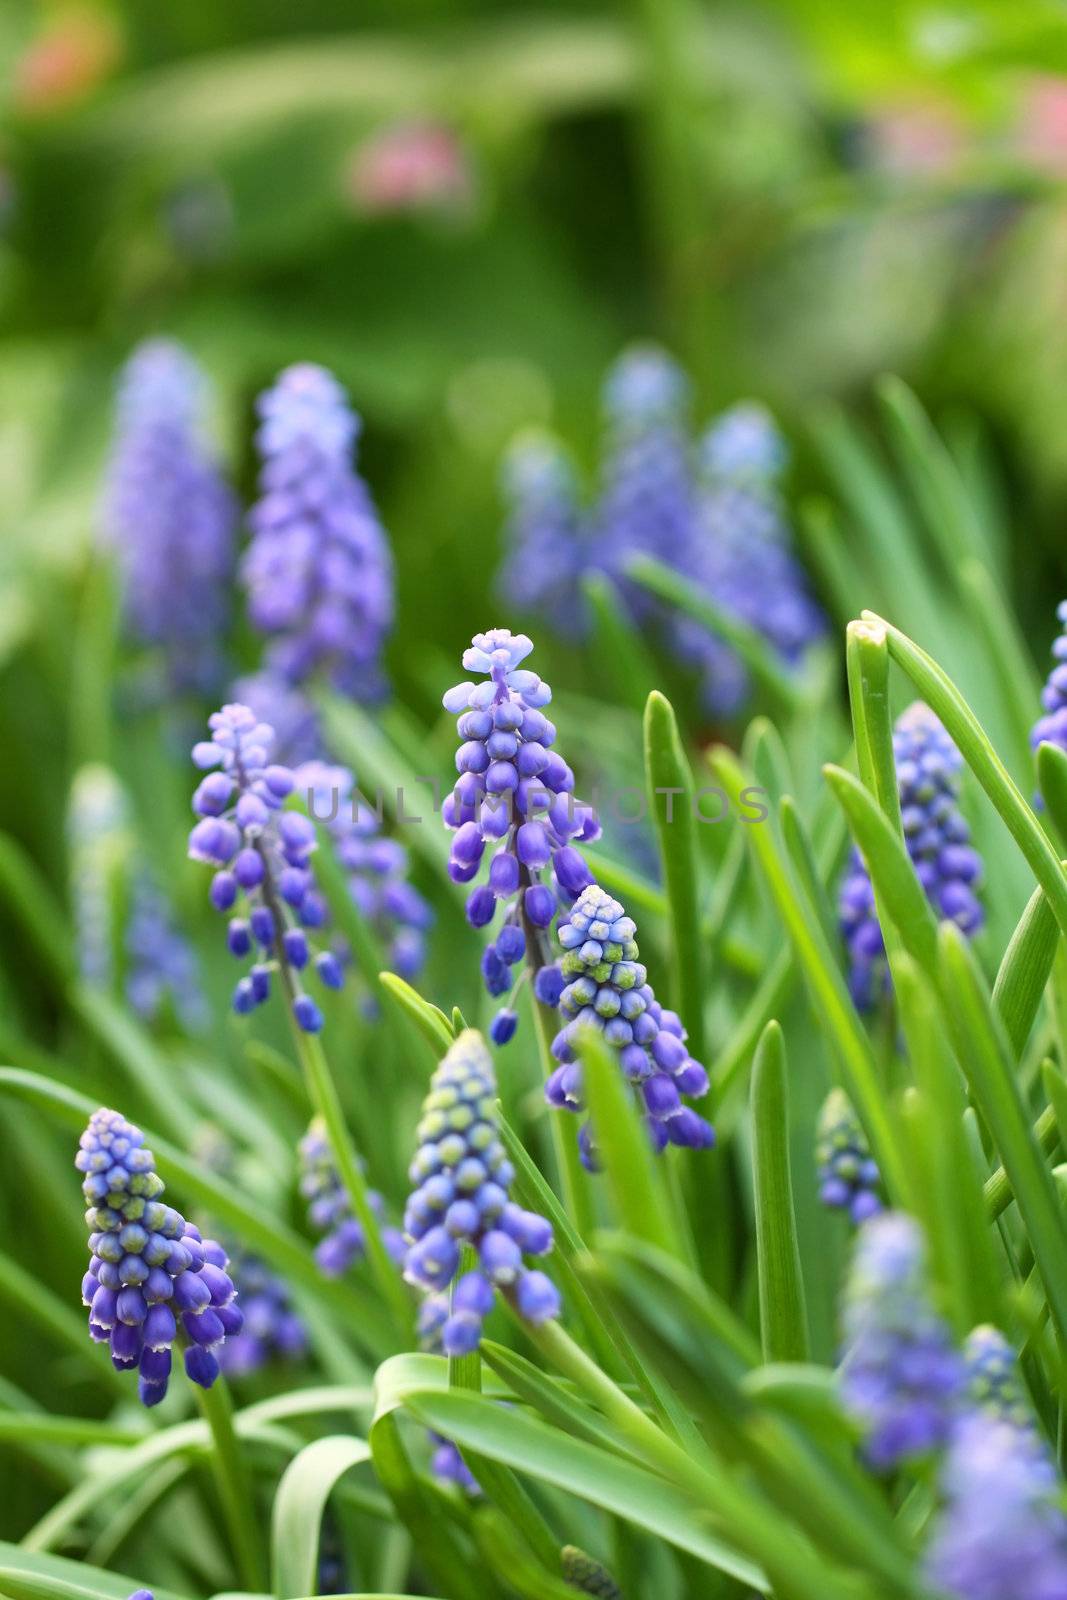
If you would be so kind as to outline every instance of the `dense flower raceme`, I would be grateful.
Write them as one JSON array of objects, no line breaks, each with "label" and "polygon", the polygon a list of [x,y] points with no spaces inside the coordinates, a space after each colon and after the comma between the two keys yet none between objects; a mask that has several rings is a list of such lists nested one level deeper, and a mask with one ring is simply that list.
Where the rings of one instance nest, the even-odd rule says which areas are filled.
[{"label": "dense flower raceme", "polygon": [[[300,1192],[308,1204],[308,1217],[313,1228],[324,1236],[316,1248],[315,1257],[320,1270],[328,1277],[339,1277],[365,1255],[366,1242],[363,1229],[354,1215],[350,1199],[337,1171],[322,1120],[316,1116],[312,1121],[299,1146],[300,1172]],[[381,1230],[382,1241],[390,1255],[400,1264],[406,1255],[406,1244],[398,1230],[384,1226]],[[372,1190],[368,1194],[368,1202],[377,1217],[384,1216],[384,1203],[380,1194]]]},{"label": "dense flower raceme", "polygon": [[232,686],[230,699],[235,702],[249,707],[260,721],[269,725],[275,733],[275,758],[292,769],[320,756],[323,742],[318,714],[310,699],[301,689],[293,687],[277,674],[265,670],[242,676]]},{"label": "dense flower raceme", "polygon": [[[479,1346],[483,1320],[492,1307],[496,1288],[502,1290],[520,1316],[535,1325],[556,1316],[561,1306],[556,1287],[543,1272],[526,1266],[523,1255],[545,1256],[554,1243],[551,1225],[536,1213],[525,1211],[508,1198],[513,1172],[499,1134],[495,1106],[497,1091],[491,1060],[480,1034],[468,1029],[457,1038],[434,1073],[417,1132],[419,1146],[408,1174],[414,1187],[405,1211],[404,1232],[410,1243],[405,1262],[405,1277],[424,1292],[436,1295],[452,1286],[449,1310],[440,1327],[441,1347],[450,1357],[470,1353]],[[465,1246],[469,1247],[478,1264],[459,1274]]]},{"label": "dense flower raceme", "polygon": [[379,656],[393,619],[393,569],[387,541],[367,487],[351,462],[360,423],[334,376],[320,366],[301,364],[285,369],[274,386],[260,397],[257,442],[262,461],[261,497],[251,513],[252,541],[241,565],[252,625],[273,638],[266,665],[290,684],[302,685],[318,675],[345,693],[364,699],[376,699],[384,689]]},{"label": "dense flower raceme", "polygon": [[235,558],[236,500],[198,438],[207,399],[207,382],[191,357],[178,344],[157,338],[138,347],[125,368],[119,394],[115,437],[104,504],[103,532],[117,554],[123,574],[125,610],[131,630],[139,641],[162,649],[169,686],[202,689],[216,683],[220,667],[215,642],[224,634],[228,608],[227,589]]},{"label": "dense flower raceme", "polygon": [[[483,682],[463,681],[447,692],[442,701],[449,712],[459,713],[457,727],[463,741],[455,758],[460,778],[442,806],[442,819],[454,831],[448,871],[456,882],[470,882],[489,853],[488,882],[472,890],[467,902],[467,918],[475,928],[491,924],[499,901],[507,905],[503,927],[483,956],[483,974],[490,994],[500,997],[512,987],[511,969],[521,961],[526,949],[525,925],[536,932],[550,927],[561,899],[568,904],[593,877],[572,841],[585,842],[599,837],[599,824],[593,811],[573,798],[574,778],[570,768],[552,748],[557,731],[542,710],[551,700],[551,689],[536,674],[520,666],[533,649],[530,639],[501,628],[477,635],[463,657],[464,669],[484,675]],[[493,1029],[500,1043],[514,1026],[510,1009]]]},{"label": "dense flower raceme", "polygon": [[695,446],[688,431],[689,386],[683,372],[666,353],[649,345],[626,351],[608,372],[604,388],[605,438],[599,499],[591,510],[580,510],[569,463],[552,439],[537,436],[518,440],[504,470],[508,555],[502,577],[502,593],[512,603],[536,612],[564,634],[581,634],[585,624],[579,581],[588,571],[606,574],[634,616],[663,624],[669,649],[700,672],[705,703],[713,713],[733,713],[745,702],[750,686],[747,668],[726,641],[683,613],[669,613],[626,577],[626,565],[634,555],[650,555],[679,571],[718,606],[762,633],[789,666],[797,666],[809,646],[825,635],[828,627],[794,552],[777,485],[788,452],[766,408],[748,401],[719,416]]},{"label": "dense flower raceme", "polygon": [[681,368],[663,351],[654,346],[637,346],[625,352],[608,372],[603,389],[606,441],[600,500],[593,515],[597,563],[620,582],[632,608],[641,617],[651,609],[648,597],[625,583],[624,566],[634,554],[648,554],[674,566],[691,539],[696,506],[696,492],[686,420],[691,388]]},{"label": "dense flower raceme", "polygon": [[843,1090],[836,1088],[828,1095],[820,1114],[816,1150],[820,1199],[826,1206],[847,1211],[854,1224],[862,1223],[882,1209],[879,1196],[880,1178],[878,1167],[871,1155],[867,1139],[853,1106]]},{"label": "dense flower raceme", "polygon": [[1035,1431],[1034,1414],[1022,1382],[1017,1353],[998,1329],[985,1323],[972,1330],[964,1344],[964,1357],[966,1382],[965,1399],[967,1405],[1003,1422],[1009,1422],[1020,1428]]},{"label": "dense flower raceme", "polygon": [[[967,936],[975,934],[983,924],[984,912],[975,892],[981,877],[981,859],[970,843],[970,829],[959,808],[962,757],[936,715],[923,702],[916,702],[901,715],[895,726],[893,742],[905,843],[922,886],[938,918],[955,922]],[[859,1008],[870,1009],[884,991],[888,976],[883,937],[876,915],[873,887],[859,851],[854,848],[839,893],[839,917],[850,965],[849,986]]]},{"label": "dense flower raceme", "polygon": [[1057,617],[1063,630],[1053,643],[1052,652],[1055,663],[1049,674],[1041,696],[1043,714],[1034,725],[1031,735],[1031,744],[1035,751],[1042,742],[1048,742],[1067,752],[1067,600],[1057,606]]},{"label": "dense flower raceme", "polygon": [[500,576],[500,592],[508,604],[550,618],[557,630],[569,636],[580,636],[585,630],[585,613],[580,586],[589,559],[587,529],[581,513],[573,468],[559,444],[548,434],[526,433],[515,440],[505,461],[502,482],[508,517],[505,539],[507,554]]},{"label": "dense flower raceme", "polygon": [[1067,1600],[1067,1520],[1060,1502],[1061,1488],[1052,1459],[1034,1433],[976,1411],[958,1423],[940,1478],[945,1505],[933,1528],[925,1565],[927,1577],[937,1590],[960,1600]]},{"label": "dense flower raceme", "polygon": [[[229,921],[228,943],[231,954],[242,960],[258,948],[259,958],[234,989],[233,1005],[238,1012],[248,1012],[270,996],[272,966],[284,963],[295,1021],[305,1032],[318,1032],[324,1020],[316,1002],[300,986],[300,975],[312,960],[306,928],[320,928],[326,920],[326,907],[309,863],[317,844],[314,823],[300,812],[280,809],[296,785],[292,769],[270,762],[275,733],[247,707],[231,703],[209,717],[212,738],[194,746],[193,759],[200,769],[211,769],[195,791],[193,808],[200,818],[189,836],[189,856],[216,868],[210,895],[216,910],[229,913],[243,896],[249,913]],[[343,986],[343,967],[334,951],[322,950],[313,959],[317,978],[329,989]]]},{"label": "dense flower raceme", "polygon": [[229,1272],[239,1296],[244,1324],[237,1334],[229,1336],[219,1352],[220,1367],[229,1377],[241,1377],[256,1372],[275,1361],[297,1361],[307,1352],[307,1331],[291,1300],[288,1287],[259,1256],[245,1250],[229,1250]]},{"label": "dense flower raceme", "polygon": [[918,1223],[901,1212],[884,1212],[864,1223],[858,1232],[845,1292],[843,1311],[844,1345],[840,1373],[842,1401],[864,1432],[867,1457],[877,1470],[888,1470],[904,1460],[942,1447],[949,1437],[961,1396],[964,1377],[962,1361],[953,1347],[948,1330],[931,1305],[926,1284],[924,1243]]},{"label": "dense flower raceme", "polygon": [[[762,408],[747,403],[726,412],[707,431],[699,447],[701,482],[690,539],[677,562],[694,584],[726,612],[763,634],[788,666],[799,667],[807,650],[828,632],[826,617],[812,596],[805,575],[793,551],[791,535],[774,481],[786,460],[785,445],[770,416]],[[750,689],[747,669],[732,650],[688,617],[681,616],[676,624],[677,653],[701,667],[705,701],[712,710],[731,713],[744,703]]]},{"label": "dense flower raceme", "polygon": [[207,1389],[220,1372],[217,1354],[227,1336],[240,1333],[242,1322],[224,1251],[162,1200],[164,1187],[140,1130],[110,1109],[95,1111],[81,1139],[75,1166],[82,1172],[91,1258],[82,1286],[83,1301],[89,1308],[89,1331],[94,1340],[109,1343],[113,1364],[119,1369],[139,1369],[141,1400],[150,1407],[166,1394],[175,1342],[182,1346],[188,1378]]},{"label": "dense flower raceme", "polygon": [[[688,1054],[681,1020],[657,1001],[639,957],[635,925],[618,902],[595,884],[586,887],[558,925],[557,935],[565,953],[557,969],[545,969],[538,982],[539,995],[549,999],[554,988],[555,1001],[566,1021],[552,1042],[552,1053],[560,1063],[546,1083],[546,1099],[556,1108],[580,1112],[583,1106],[581,1066],[576,1058],[582,1028],[598,1029],[617,1055],[620,1069],[637,1090],[654,1147],[661,1151],[668,1142],[690,1148],[708,1148],[714,1141],[714,1131],[707,1121],[683,1103],[682,1095],[699,1097],[707,1092],[709,1079],[704,1067]],[[587,1122],[579,1132],[583,1162],[595,1171],[596,1162],[591,1130]]]}]

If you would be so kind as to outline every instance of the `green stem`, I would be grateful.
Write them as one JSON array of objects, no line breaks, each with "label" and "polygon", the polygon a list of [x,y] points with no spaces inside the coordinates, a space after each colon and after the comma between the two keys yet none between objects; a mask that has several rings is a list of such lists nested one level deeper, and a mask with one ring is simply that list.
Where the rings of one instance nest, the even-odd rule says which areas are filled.
[{"label": "green stem", "polygon": [[267,1585],[266,1567],[263,1561],[251,1483],[234,1428],[232,1404],[225,1379],[219,1377],[209,1390],[193,1385],[201,1413],[210,1431],[213,1447],[211,1461],[236,1568],[242,1586],[252,1592],[263,1593]]}]

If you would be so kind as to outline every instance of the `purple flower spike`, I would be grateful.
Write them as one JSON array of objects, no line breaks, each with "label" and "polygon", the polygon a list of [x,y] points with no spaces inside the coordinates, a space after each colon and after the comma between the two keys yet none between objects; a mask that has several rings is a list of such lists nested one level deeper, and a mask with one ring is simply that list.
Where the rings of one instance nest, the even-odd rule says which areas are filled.
[{"label": "purple flower spike", "polygon": [[944,1507],[934,1525],[925,1561],[926,1577],[937,1592],[962,1600],[1060,1600],[1067,1592],[1067,1520],[1061,1504],[1061,1487],[1053,1462],[1036,1435],[979,1411],[965,1416],[956,1429],[940,1478]]},{"label": "purple flower spike", "polygon": [[162,653],[165,683],[160,690],[204,692],[216,685],[222,672],[216,643],[225,633],[229,607],[227,596],[235,559],[236,499],[200,440],[201,425],[209,399],[207,382],[193,359],[175,342],[156,338],[139,346],[125,367],[118,400],[116,434],[109,470],[103,517],[103,535],[116,551],[122,570],[126,619],[134,638]]},{"label": "purple flower spike", "polygon": [[191,1380],[209,1388],[219,1370],[215,1355],[228,1333],[239,1333],[243,1321],[224,1251],[162,1200],[164,1188],[141,1130],[110,1109],[95,1111],[80,1140],[75,1165],[84,1175],[82,1187],[87,1207],[90,1260],[81,1295],[89,1310],[89,1332],[96,1341],[109,1343],[113,1363],[118,1370],[139,1370],[139,1395],[146,1407],[160,1403],[166,1392],[172,1365],[171,1346],[192,1341],[185,1350],[186,1370]]},{"label": "purple flower spike", "polygon": [[253,626],[272,637],[266,667],[293,687],[320,675],[343,692],[364,700],[379,699],[384,688],[379,656],[393,620],[393,568],[387,542],[367,486],[352,465],[352,451],[360,425],[339,384],[325,368],[305,363],[287,368],[257,402],[261,423],[256,439],[262,459],[261,496],[251,515],[252,541],[241,567]]},{"label": "purple flower spike", "polygon": [[[565,1022],[553,1041],[552,1053],[561,1064],[546,1083],[546,1098],[556,1109],[583,1110],[581,1070],[577,1060],[578,1031],[586,1027],[600,1031],[617,1056],[622,1073],[640,1091],[641,1105],[655,1150],[662,1150],[668,1142],[691,1148],[708,1148],[715,1142],[712,1126],[681,1101],[681,1095],[702,1096],[709,1086],[706,1071],[688,1053],[681,1019],[658,1003],[639,958],[635,924],[619,903],[595,884],[584,889],[556,932],[565,953],[558,967],[539,972],[535,991],[544,1004],[557,992],[556,1003]],[[581,1143],[583,1163],[596,1171],[596,1154],[590,1130],[584,1128]]]},{"label": "purple flower spike", "polygon": [[866,1454],[875,1470],[888,1471],[902,1461],[940,1449],[947,1441],[961,1396],[964,1375],[962,1362],[953,1348],[949,1331],[930,1305],[925,1278],[925,1251],[921,1231],[912,1218],[900,1212],[885,1212],[862,1225],[858,1233],[845,1294],[843,1314],[844,1350],[839,1374],[844,1407],[864,1430]]},{"label": "purple flower spike", "polygon": [[[316,1260],[325,1277],[340,1277],[365,1256],[365,1236],[353,1213],[350,1198],[337,1173],[321,1117],[312,1120],[299,1147],[301,1194],[308,1203],[308,1217],[313,1230],[324,1235],[315,1250]],[[398,1261],[403,1255],[405,1247],[396,1229],[384,1228],[381,1235],[388,1251]],[[368,1200],[376,1216],[384,1216],[384,1203],[380,1194],[372,1190],[368,1194]]]},{"label": "purple flower spike", "polygon": [[[404,1232],[409,1245],[405,1261],[405,1277],[431,1297],[419,1324],[424,1336],[440,1336],[445,1353],[458,1355],[475,1350],[479,1345],[483,1320],[492,1306],[495,1290],[499,1289],[526,1320],[537,1323],[559,1314],[559,1293],[543,1273],[531,1271],[524,1263],[524,1253],[546,1254],[552,1247],[552,1229],[545,1219],[517,1206],[507,1198],[514,1174],[498,1132],[495,1110],[497,1091],[491,1060],[481,1035],[468,1029],[456,1039],[433,1076],[417,1132],[419,1147],[408,1174],[414,1187],[405,1211]],[[465,1244],[478,1256],[478,1264],[454,1283],[450,1306],[444,1292],[456,1278]]]},{"label": "purple flower spike", "polygon": [[[456,882],[470,882],[487,863],[487,881],[472,889],[467,901],[467,918],[475,929],[493,923],[499,905],[505,906],[504,926],[496,938],[493,958],[482,968],[490,993],[499,997],[510,985],[506,972],[528,949],[527,929],[535,938],[550,925],[561,902],[569,903],[593,878],[572,840],[598,838],[600,825],[591,809],[574,798],[574,774],[553,748],[557,731],[543,710],[552,697],[548,685],[522,664],[534,648],[529,639],[502,628],[477,635],[462,659],[465,669],[482,676],[482,682],[466,681],[449,690],[443,702],[447,710],[458,713],[457,731],[462,742],[456,760],[460,777],[442,809],[443,820],[454,833],[448,871]],[[541,966],[545,951],[529,950],[533,966]]]},{"label": "purple flower spike", "polygon": [[[922,702],[914,702],[896,722],[893,741],[905,841],[914,869],[938,918],[954,921],[970,937],[982,927],[985,913],[975,893],[982,875],[981,859],[971,845],[969,828],[959,808],[960,775],[963,763],[958,750],[936,715]],[[858,849],[853,849],[839,892],[839,920],[850,963],[849,982],[854,1001],[861,1010],[870,1010],[887,988],[889,977],[883,938],[876,914],[873,885]]]},{"label": "purple flower spike", "polygon": [[[208,719],[213,738],[194,747],[194,760],[200,769],[217,768],[197,788],[192,807],[203,815],[190,834],[189,856],[222,868],[214,876],[210,899],[217,910],[227,913],[241,896],[248,914],[229,920],[228,948],[240,960],[251,954],[254,939],[266,956],[235,986],[233,1008],[243,1015],[268,1000],[271,987],[271,959],[286,964],[294,1019],[305,1032],[319,1032],[324,1021],[316,1002],[301,989],[299,973],[309,963],[305,927],[319,927],[325,919],[324,903],[316,887],[310,861],[317,844],[314,823],[305,815],[282,807],[297,785],[293,771],[272,761],[275,732],[245,705],[229,704]],[[315,971],[326,988],[337,988],[342,978],[341,964],[327,952],[316,959]],[[225,803],[220,778],[229,786]]]}]

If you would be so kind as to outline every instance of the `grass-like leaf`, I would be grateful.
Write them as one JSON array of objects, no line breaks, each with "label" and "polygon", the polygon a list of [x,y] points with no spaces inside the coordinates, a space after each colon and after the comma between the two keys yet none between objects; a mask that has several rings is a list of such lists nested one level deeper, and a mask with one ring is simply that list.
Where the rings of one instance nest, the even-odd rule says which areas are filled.
[{"label": "grass-like leaf", "polygon": [[765,1361],[806,1361],[809,1348],[806,1308],[790,1172],[787,1073],[784,1041],[778,1024],[769,1022],[756,1052],[752,1080],[752,1111],[756,1241],[762,1350]]},{"label": "grass-like leaf", "polygon": [[677,986],[678,1008],[689,1034],[692,1052],[699,1061],[705,1056],[704,1011],[705,990],[703,942],[700,915],[700,899],[693,777],[670,702],[656,690],[649,695],[644,715],[644,748],[649,807],[654,820],[668,901],[672,940],[672,965]]},{"label": "grass-like leaf", "polygon": [[969,1079],[976,1102],[1000,1154],[1022,1216],[1044,1284],[1048,1305],[1062,1337],[1067,1336],[1067,1230],[1054,1186],[1035,1139],[1020,1092],[1008,1042],[963,934],[949,922],[940,931],[941,955],[945,987],[950,1002],[946,1009],[955,1038],[957,1055]]},{"label": "grass-like leaf", "polygon": [[329,1496],[340,1476],[371,1459],[368,1441],[349,1435],[327,1435],[311,1442],[289,1463],[277,1487],[272,1507],[270,1540],[272,1593],[280,1600],[312,1594],[317,1590],[319,1546],[322,1519]]}]

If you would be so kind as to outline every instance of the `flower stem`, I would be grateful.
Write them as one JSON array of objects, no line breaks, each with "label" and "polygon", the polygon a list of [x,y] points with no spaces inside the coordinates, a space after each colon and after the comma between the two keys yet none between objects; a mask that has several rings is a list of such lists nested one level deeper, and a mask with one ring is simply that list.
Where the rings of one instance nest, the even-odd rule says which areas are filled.
[{"label": "flower stem", "polygon": [[243,1587],[253,1592],[263,1592],[266,1586],[266,1571],[263,1562],[251,1482],[234,1428],[231,1398],[225,1379],[219,1377],[209,1390],[193,1385],[199,1407],[211,1435],[212,1445],[211,1462],[238,1576]]}]

